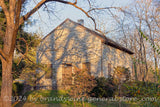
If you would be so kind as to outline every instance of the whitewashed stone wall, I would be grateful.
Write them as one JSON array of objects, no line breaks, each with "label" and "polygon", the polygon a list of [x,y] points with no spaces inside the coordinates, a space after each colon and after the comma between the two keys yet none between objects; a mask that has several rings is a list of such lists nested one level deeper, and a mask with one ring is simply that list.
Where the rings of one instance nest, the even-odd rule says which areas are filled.
[{"label": "whitewashed stone wall", "polygon": [[[101,39],[95,36],[85,29],[77,24],[76,25],[72,23],[68,20],[68,21],[63,24],[63,25],[58,27],[55,31],[49,34],[42,42],[39,47],[37,54],[37,62],[44,64],[54,64],[52,65],[56,72],[55,75],[55,79],[52,80],[52,86],[56,85],[57,82],[58,89],[60,86],[61,88],[62,76],[62,63],[72,63],[74,67],[75,66],[79,68],[81,68],[83,62],[90,62],[91,64],[91,71],[92,75],[99,76],[101,71]],[[47,79],[45,79],[45,75],[40,81],[40,85],[48,86],[49,85],[51,80]],[[44,74],[43,71],[38,71],[42,74]]]},{"label": "whitewashed stone wall", "polygon": [[108,77],[108,65],[110,62],[111,66],[111,74],[113,74],[114,67],[121,66],[126,68],[130,68],[129,69],[131,73],[132,76],[132,62],[131,55],[127,53],[116,48],[114,48],[110,46],[103,44],[103,59],[102,57],[103,61],[103,75],[106,77]]},{"label": "whitewashed stone wall", "polygon": [[[100,76],[101,74],[101,70],[103,70],[103,75],[108,78],[108,63],[111,63],[111,67],[113,72],[113,67],[121,66],[128,67],[132,71],[132,67],[131,58],[129,54],[120,50],[104,44],[100,41],[102,40],[94,34],[87,30],[83,27],[77,24],[73,23],[69,20],[66,21],[66,22],[62,24],[47,36],[44,38],[37,50],[37,63],[46,64],[52,64],[52,68],[54,68],[53,73],[53,79],[45,79],[44,71],[40,70],[38,70],[38,74],[42,77],[38,83],[36,84],[41,86],[45,86],[46,89],[50,89],[49,87],[56,87],[59,89],[61,88],[62,78],[62,63],[72,63],[72,65],[77,67],[81,69],[82,67],[82,63],[86,62],[90,62],[91,66],[91,74],[95,76]],[[100,63],[103,62],[103,64]],[[73,71],[74,67],[72,70]]]}]

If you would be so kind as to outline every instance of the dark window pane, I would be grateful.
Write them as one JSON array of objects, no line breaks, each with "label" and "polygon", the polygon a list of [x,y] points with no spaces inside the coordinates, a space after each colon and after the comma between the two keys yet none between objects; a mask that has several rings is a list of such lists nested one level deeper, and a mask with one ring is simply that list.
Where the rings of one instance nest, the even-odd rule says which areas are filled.
[{"label": "dark window pane", "polygon": [[108,63],[108,75],[110,78],[111,74],[111,63]]}]

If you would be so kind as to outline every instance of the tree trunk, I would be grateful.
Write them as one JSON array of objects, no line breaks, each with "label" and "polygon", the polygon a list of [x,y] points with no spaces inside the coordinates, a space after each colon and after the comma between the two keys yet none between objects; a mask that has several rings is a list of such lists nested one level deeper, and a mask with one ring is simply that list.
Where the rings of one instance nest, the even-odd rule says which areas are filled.
[{"label": "tree trunk", "polygon": [[[138,81],[137,72],[137,65],[136,61],[133,61],[134,70],[135,76],[135,81]],[[135,58],[135,60],[136,60],[136,59]]]},{"label": "tree trunk", "polygon": [[14,50],[15,46],[16,45],[12,43],[16,41],[16,39],[14,39],[14,34],[16,34],[15,30],[14,32],[14,27],[10,25],[7,26],[5,37],[4,40],[4,45],[3,50],[6,55],[8,55],[7,59],[1,58],[2,62],[2,80],[1,95],[1,99],[2,103],[1,107],[11,107],[12,101],[11,97],[12,99],[12,63],[13,55],[13,51],[10,50]]},{"label": "tree trunk", "polygon": [[155,68],[155,75],[156,79],[155,82],[159,81],[158,80],[158,66],[156,53],[155,49],[153,49],[154,55]]},{"label": "tree trunk", "polygon": [[12,99],[11,101],[12,91],[12,57],[10,57],[7,63],[5,60],[2,60],[2,84],[1,91],[2,105],[1,107],[11,107]]},{"label": "tree trunk", "polygon": [[148,80],[148,68],[147,59],[146,54],[147,56],[146,52],[146,48],[144,42],[143,44],[143,52],[144,56],[145,68],[145,80],[149,81]]}]

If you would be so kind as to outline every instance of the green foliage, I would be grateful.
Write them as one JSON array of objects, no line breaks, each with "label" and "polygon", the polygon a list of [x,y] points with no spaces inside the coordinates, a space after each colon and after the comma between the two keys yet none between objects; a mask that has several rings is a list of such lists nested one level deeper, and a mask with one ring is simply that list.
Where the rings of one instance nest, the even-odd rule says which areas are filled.
[{"label": "green foliage", "polygon": [[28,36],[25,32],[21,32],[20,36],[17,37],[20,38],[22,37],[26,40],[28,47],[27,55],[26,53],[25,56],[19,54],[18,53],[20,52],[19,50],[22,50],[23,55],[24,54],[26,50],[26,43],[23,42],[25,41],[19,41],[18,40],[17,45],[19,49],[17,50],[19,52],[17,53],[19,56],[20,57],[17,57],[16,61],[18,62],[15,62],[20,64],[16,67],[21,66],[20,70],[21,72],[20,77],[18,77],[26,81],[28,85],[35,86],[35,82],[37,78],[36,73],[36,69],[44,67],[41,65],[36,63],[36,48],[39,44],[40,40],[41,40],[39,36],[35,34],[34,35],[28,34]]},{"label": "green foliage", "polygon": [[2,38],[4,37],[6,28],[6,20],[4,12],[1,10],[0,11],[0,44],[2,44],[3,43]]},{"label": "green foliage", "polygon": [[[18,60],[16,59],[14,59],[13,62],[12,72],[13,76],[13,80],[19,77],[21,73],[23,68],[24,68],[25,64],[23,62],[18,65],[17,66]],[[2,64],[0,60],[0,81],[2,81]]]},{"label": "green foliage", "polygon": [[[25,96],[28,96],[27,99],[26,103],[32,103],[30,104],[36,103],[36,105],[41,104],[51,104],[51,106],[54,106],[55,104],[55,107],[56,107],[56,103],[57,104],[61,105],[62,107],[64,103],[65,105],[65,107],[82,107],[82,105],[80,101],[75,104],[77,105],[74,105],[74,99],[69,96],[69,92],[68,91],[60,90],[37,90],[35,91],[31,91],[26,93]],[[89,103],[84,102],[85,107],[92,107],[93,105]]]},{"label": "green foliage", "polygon": [[160,96],[160,85],[155,83],[147,82],[143,82],[140,81],[136,82],[128,82],[123,84],[123,87],[126,89],[123,89],[127,91],[124,93],[124,96],[135,97],[135,96],[138,97],[149,97]]},{"label": "green foliage", "polygon": [[13,96],[17,96],[21,95],[22,91],[23,91],[24,85],[21,83],[15,82],[17,83],[13,83],[13,85],[11,86],[13,86],[12,90],[12,94]]},{"label": "green foliage", "polygon": [[[26,51],[27,47],[27,45],[29,49],[37,47],[38,43],[39,45],[40,40],[41,40],[39,36],[35,34],[30,34],[24,31],[23,30],[23,26],[20,26],[17,37],[16,48],[17,51],[23,53],[23,55]],[[26,41],[20,40],[19,40],[19,38],[22,38]]]},{"label": "green foliage", "polygon": [[[68,99],[66,98],[68,98],[68,92],[63,90],[39,90],[35,91],[31,91],[26,93],[27,94],[24,94],[28,96],[27,101],[28,102],[34,103],[32,102],[37,103],[46,104],[49,103],[47,104],[54,103],[68,103],[66,102],[65,102],[64,98]],[[34,101],[30,98],[34,98],[38,100],[36,101]],[[44,98],[51,98],[49,99],[42,99]]]},{"label": "green foliage", "polygon": [[[12,96],[17,96],[21,95],[22,92],[24,87],[24,84],[16,82],[17,83],[13,83],[12,86],[13,87],[12,90]],[[0,81],[0,91],[1,89],[2,81]]]},{"label": "green foliage", "polygon": [[103,97],[113,97],[114,93],[115,92],[117,87],[114,83],[112,78],[109,78],[107,79],[103,77],[99,77],[101,78],[96,78],[97,84],[96,88],[95,86],[94,88],[90,93],[91,96],[94,97],[102,98]]},{"label": "green foliage", "polygon": [[19,77],[21,73],[23,68],[25,67],[25,63],[23,62],[19,63],[19,65],[17,65],[18,61],[19,60],[15,59],[14,58],[13,63],[12,67],[13,65],[12,69],[13,75],[13,80]]},{"label": "green foliage", "polygon": [[121,67],[122,66],[118,66],[114,68],[114,75],[113,76],[115,83],[119,84],[119,83],[128,81],[130,78],[130,73],[129,68]]},{"label": "green foliage", "polygon": [[123,92],[122,93],[123,96],[131,97],[135,97],[139,99],[140,104],[144,106],[145,104],[146,106],[146,103],[150,105],[151,106],[158,106],[160,104],[159,101],[155,101],[155,100],[153,101],[148,99],[148,102],[147,100],[145,101],[141,101],[141,99],[148,98],[153,98],[151,99],[156,98],[158,100],[160,97],[160,84],[148,82],[143,82],[140,81],[136,82],[128,82],[123,84],[122,87]]},{"label": "green foliage", "polygon": [[143,32],[140,28],[139,31],[139,32],[144,39],[146,39],[147,42],[148,40],[150,44],[155,51],[160,55],[160,46],[159,45],[155,43],[153,44],[152,40],[148,39],[148,38]]}]

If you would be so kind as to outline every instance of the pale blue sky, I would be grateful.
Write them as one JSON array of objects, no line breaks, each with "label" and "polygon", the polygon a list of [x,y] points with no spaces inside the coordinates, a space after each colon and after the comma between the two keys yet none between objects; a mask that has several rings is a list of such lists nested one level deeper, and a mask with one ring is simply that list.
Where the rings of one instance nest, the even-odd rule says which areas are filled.
[{"label": "pale blue sky", "polygon": [[[74,7],[68,5],[60,4],[62,3],[58,3],[54,4],[50,4],[48,5],[52,7],[52,9],[50,9],[55,11],[55,15],[53,14],[49,14],[41,9],[33,15],[31,19],[37,23],[31,27],[29,26],[24,29],[29,32],[36,32],[40,33],[44,36],[45,36],[49,33],[57,26],[61,23],[67,18],[69,18],[74,21],[76,21],[79,19],[84,19],[85,23],[85,27],[86,26],[89,28],[93,29],[94,27],[91,20],[90,20],[79,10],[74,8]],[[122,7],[128,6],[131,2],[133,0],[95,0],[97,1],[95,4],[100,6],[103,7],[115,6],[120,7],[124,6]],[[114,29],[114,25],[115,26],[112,22],[112,18],[110,16],[109,17],[107,12],[105,12],[97,17],[96,16],[97,20],[97,24],[98,24],[100,28],[104,29],[103,25],[104,27],[105,25],[105,29],[110,29],[110,30]],[[25,11],[28,11],[35,6],[35,4],[40,0],[32,0],[27,7],[27,10]],[[81,2],[78,4],[82,7],[86,8],[88,6]]]}]

